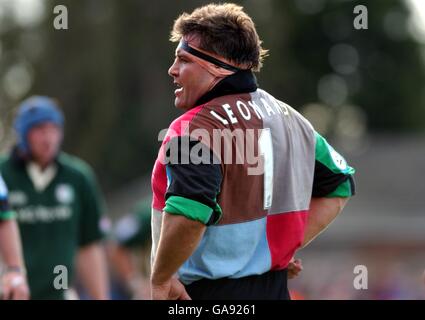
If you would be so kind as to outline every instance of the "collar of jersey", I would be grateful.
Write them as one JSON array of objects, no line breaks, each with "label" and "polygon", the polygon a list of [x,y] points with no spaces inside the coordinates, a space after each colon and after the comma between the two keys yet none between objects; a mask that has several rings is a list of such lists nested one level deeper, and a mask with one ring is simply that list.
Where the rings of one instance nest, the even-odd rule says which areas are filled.
[{"label": "collar of jersey", "polygon": [[233,94],[254,92],[257,88],[257,81],[255,76],[251,70],[241,70],[231,75],[226,77],[219,82],[208,92],[198,99],[196,105],[198,106],[206,103],[217,97]]},{"label": "collar of jersey", "polygon": [[[20,151],[17,145],[12,148],[11,155],[12,162],[19,166],[26,167],[27,163],[32,160],[31,159]],[[61,163],[60,163],[59,159],[62,152],[60,150],[59,152],[55,159],[54,158],[53,164],[59,165],[59,167]]]}]

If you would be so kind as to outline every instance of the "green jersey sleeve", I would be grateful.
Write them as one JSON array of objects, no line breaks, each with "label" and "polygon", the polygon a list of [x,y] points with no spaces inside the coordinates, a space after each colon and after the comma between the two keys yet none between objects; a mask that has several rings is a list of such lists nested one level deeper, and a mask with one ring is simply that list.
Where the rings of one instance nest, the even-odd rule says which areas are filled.
[{"label": "green jersey sleeve", "polygon": [[315,150],[315,167],[312,197],[352,197],[355,193],[355,186],[353,176],[355,172],[355,169],[348,165],[345,159],[319,134],[315,132],[316,141]]},{"label": "green jersey sleeve", "polygon": [[101,227],[102,217],[106,208],[103,196],[99,187],[95,176],[91,168],[87,166],[82,172],[83,176],[81,190],[82,194],[82,198],[80,224],[79,246],[83,246],[102,239],[104,234]]}]

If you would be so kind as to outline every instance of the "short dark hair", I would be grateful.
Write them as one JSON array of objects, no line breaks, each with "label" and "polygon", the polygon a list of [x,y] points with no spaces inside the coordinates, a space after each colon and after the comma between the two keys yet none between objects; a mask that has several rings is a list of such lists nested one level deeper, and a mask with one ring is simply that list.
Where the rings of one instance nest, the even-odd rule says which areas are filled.
[{"label": "short dark hair", "polygon": [[170,40],[174,42],[180,41],[182,37],[189,35],[196,35],[200,37],[200,49],[214,53],[223,57],[238,65],[247,65],[254,71],[259,71],[262,66],[262,62],[268,51],[261,47],[261,41],[256,31],[254,23],[250,17],[243,11],[243,7],[232,3],[226,3],[224,4],[211,4],[195,9],[191,14],[185,13],[181,14],[175,21],[171,34]]}]

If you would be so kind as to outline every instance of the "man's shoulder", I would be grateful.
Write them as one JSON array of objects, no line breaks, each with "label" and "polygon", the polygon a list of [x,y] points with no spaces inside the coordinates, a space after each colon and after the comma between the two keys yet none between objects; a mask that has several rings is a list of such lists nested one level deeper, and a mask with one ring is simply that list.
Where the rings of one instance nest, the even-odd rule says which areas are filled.
[{"label": "man's shoulder", "polygon": [[4,165],[4,163],[6,163],[9,157],[8,156],[4,154],[0,154],[0,167]]},{"label": "man's shoulder", "polygon": [[10,165],[11,161],[11,157],[10,154],[0,154],[0,170],[1,170],[6,167]]},{"label": "man's shoulder", "polygon": [[202,110],[203,106],[204,105],[200,105],[188,110],[172,121],[172,122],[169,127],[171,129],[179,131],[180,127],[184,124],[187,124],[191,122],[198,113]]},{"label": "man's shoulder", "polygon": [[58,162],[63,169],[69,174],[83,178],[87,178],[91,179],[94,175],[93,170],[89,164],[80,158],[77,157],[64,152],[61,152],[58,157]]},{"label": "man's shoulder", "polygon": [[228,119],[230,112],[234,113],[235,109],[242,105],[240,104],[247,105],[251,98],[251,94],[256,91],[248,93],[236,93],[228,94],[216,97],[205,103],[196,108],[199,108],[193,118],[192,124],[199,122],[201,127],[209,127],[209,126],[222,128],[220,127],[226,126],[230,123],[234,122]]},{"label": "man's shoulder", "polygon": [[295,119],[311,130],[314,131],[314,129],[310,121],[295,108],[288,104],[288,103],[281,100],[277,98],[268,92],[262,89],[257,89],[258,95],[257,99],[259,98],[260,101],[264,101],[261,99],[264,99],[270,101],[274,101],[272,102],[276,105],[276,109],[280,112],[277,113],[283,114],[282,115],[291,117],[291,118]]},{"label": "man's shoulder", "polygon": [[[234,93],[216,97],[201,106],[201,110],[197,114],[193,122],[193,127],[219,129],[260,128],[262,125],[262,120],[268,115],[264,109],[265,98],[271,99],[266,106],[270,112],[269,115],[273,114],[282,113],[276,99],[262,89],[257,88],[255,91],[247,92]],[[278,107],[279,112],[275,111]]]}]

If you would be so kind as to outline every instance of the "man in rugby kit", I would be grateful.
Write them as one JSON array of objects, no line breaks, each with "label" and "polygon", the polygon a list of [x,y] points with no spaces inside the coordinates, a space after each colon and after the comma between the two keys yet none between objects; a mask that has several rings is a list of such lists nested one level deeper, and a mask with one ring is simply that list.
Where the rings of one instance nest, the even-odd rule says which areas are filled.
[{"label": "man in rugby kit", "polygon": [[29,292],[22,255],[21,245],[18,227],[14,218],[15,217],[14,212],[10,210],[8,199],[8,191],[1,175],[0,176],[0,259],[3,263],[5,267],[1,276],[0,291],[0,295],[2,299],[17,299],[21,300],[29,298]]},{"label": "man in rugby kit", "polygon": [[253,72],[259,71],[265,54],[251,18],[239,6],[232,4],[216,5],[212,4],[181,15],[174,23],[171,40],[179,42],[174,63],[168,71],[178,88],[175,92],[175,106],[185,113],[172,122],[165,136],[152,173],[153,204],[152,209],[153,264],[151,282],[152,299],[289,299],[287,286],[288,266],[296,251],[307,244],[327,227],[341,211],[350,196],[354,194],[353,169],[314,129],[308,121],[292,108],[258,87]]},{"label": "man in rugby kit", "polygon": [[0,170],[10,191],[10,206],[16,213],[22,240],[24,255],[32,299],[66,299],[67,289],[71,288],[74,275],[74,262],[89,296],[94,299],[106,299],[108,294],[106,267],[100,242],[103,235],[100,228],[101,217],[104,210],[102,196],[91,168],[81,160],[60,151],[64,119],[54,100],[47,97],[36,96],[25,100],[20,106],[15,122],[15,127],[18,138],[18,143],[7,158],[0,162]]}]

